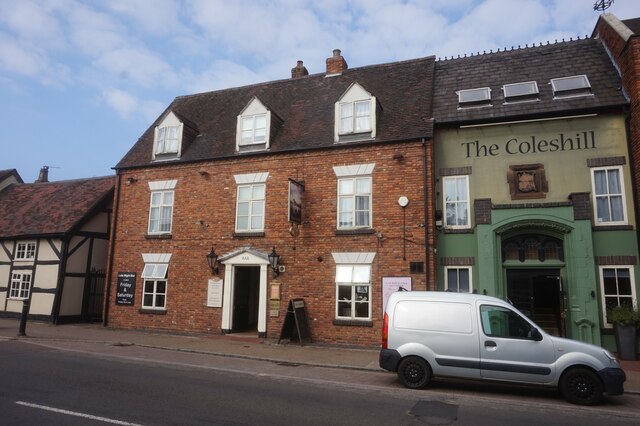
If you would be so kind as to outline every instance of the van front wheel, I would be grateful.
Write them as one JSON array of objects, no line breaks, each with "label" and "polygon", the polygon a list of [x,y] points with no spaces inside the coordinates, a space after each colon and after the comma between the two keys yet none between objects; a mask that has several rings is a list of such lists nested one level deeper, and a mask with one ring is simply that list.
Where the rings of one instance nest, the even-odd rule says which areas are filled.
[{"label": "van front wheel", "polygon": [[598,375],[590,369],[578,367],[571,369],[564,373],[560,381],[559,388],[561,393],[566,400],[573,404],[586,405],[595,405],[601,402],[604,390],[603,385]]},{"label": "van front wheel", "polygon": [[411,356],[403,359],[400,363],[398,369],[398,376],[402,384],[408,388],[419,389],[426,387],[430,380],[432,372],[430,367],[424,359],[415,356]]}]

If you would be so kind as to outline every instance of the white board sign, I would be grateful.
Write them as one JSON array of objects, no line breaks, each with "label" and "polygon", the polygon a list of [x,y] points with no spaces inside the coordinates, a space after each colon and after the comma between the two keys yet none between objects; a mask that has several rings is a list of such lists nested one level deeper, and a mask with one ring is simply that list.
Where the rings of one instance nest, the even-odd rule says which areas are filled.
[{"label": "white board sign", "polygon": [[386,305],[389,297],[391,293],[398,291],[412,291],[412,277],[382,277],[382,289],[383,293],[382,306],[382,316],[384,319],[384,313],[386,309]]},{"label": "white board sign", "polygon": [[210,307],[222,307],[223,283],[223,279],[209,279],[208,283],[207,306]]}]

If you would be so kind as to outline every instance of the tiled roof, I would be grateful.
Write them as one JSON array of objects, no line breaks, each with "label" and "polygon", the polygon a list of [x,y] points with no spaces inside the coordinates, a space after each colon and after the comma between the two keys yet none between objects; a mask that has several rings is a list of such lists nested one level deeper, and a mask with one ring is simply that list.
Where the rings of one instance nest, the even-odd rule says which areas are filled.
[{"label": "tiled roof", "polygon": [[169,110],[188,120],[200,133],[182,154],[182,158],[171,162],[185,162],[245,155],[236,153],[236,131],[237,117],[255,96],[281,120],[270,142],[269,153],[318,148],[331,148],[341,144],[334,144],[334,104],[355,81],[376,98],[380,108],[377,118],[377,129],[376,142],[406,140],[432,136],[432,124],[429,113],[433,80],[434,57],[349,69],[338,75],[326,77],[324,73],[302,77],[179,97],[170,104],[164,114],[156,120],[118,164],[115,168],[144,167],[152,164],[153,129]]},{"label": "tiled roof", "polygon": [[[599,40],[595,39],[579,40],[479,55],[457,59],[445,60],[436,62],[433,115],[436,121],[436,125],[444,123],[471,123],[579,113],[609,107],[625,105],[626,100],[620,90],[621,82],[617,73]],[[549,83],[551,79],[578,75],[586,74],[591,84],[593,96],[583,96],[554,100],[552,90]],[[536,80],[539,90],[539,101],[512,103],[505,104],[502,89],[502,85]],[[491,106],[459,108],[456,91],[482,87],[491,87]]]},{"label": "tiled roof", "polygon": [[111,195],[114,188],[115,177],[107,177],[40,183],[12,185],[0,192],[0,238],[26,237],[52,235],[61,235],[70,231],[95,207],[103,200]]},{"label": "tiled roof", "polygon": [[636,35],[640,35],[640,18],[632,18],[634,19],[622,20],[622,22]]},{"label": "tiled roof", "polygon": [[17,182],[23,183],[23,181],[16,169],[8,169],[6,170],[0,170],[0,182],[7,178],[11,176],[13,176],[19,181]]}]

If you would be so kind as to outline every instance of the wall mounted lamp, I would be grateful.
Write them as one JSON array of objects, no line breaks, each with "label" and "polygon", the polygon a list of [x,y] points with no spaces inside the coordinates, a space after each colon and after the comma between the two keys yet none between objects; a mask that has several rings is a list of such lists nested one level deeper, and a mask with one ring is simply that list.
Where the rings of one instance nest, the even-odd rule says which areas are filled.
[{"label": "wall mounted lamp", "polygon": [[218,268],[218,260],[219,256],[215,253],[214,248],[212,247],[210,252],[206,255],[208,266],[210,267],[212,274],[213,274],[217,275],[219,271]]},{"label": "wall mounted lamp", "polygon": [[275,277],[279,275],[279,270],[278,265],[280,258],[280,257],[276,252],[276,250],[274,246],[272,250],[272,251],[268,256],[269,262],[272,269]]}]

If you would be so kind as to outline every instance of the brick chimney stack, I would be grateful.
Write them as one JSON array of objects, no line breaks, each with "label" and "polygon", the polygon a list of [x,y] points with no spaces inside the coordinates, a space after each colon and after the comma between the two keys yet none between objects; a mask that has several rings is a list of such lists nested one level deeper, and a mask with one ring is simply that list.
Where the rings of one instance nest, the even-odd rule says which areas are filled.
[{"label": "brick chimney stack", "polygon": [[331,75],[340,74],[348,68],[347,63],[341,54],[341,49],[334,49],[332,57],[326,59],[326,74]]},{"label": "brick chimney stack", "polygon": [[48,177],[48,172],[49,166],[43,166],[40,170],[38,178],[35,182],[36,183],[44,183],[49,182]]},{"label": "brick chimney stack", "polygon": [[303,61],[298,59],[297,64],[294,68],[291,69],[291,78],[293,79],[303,77],[309,75],[308,71],[305,66],[304,68]]}]

